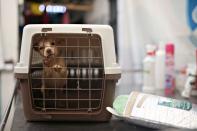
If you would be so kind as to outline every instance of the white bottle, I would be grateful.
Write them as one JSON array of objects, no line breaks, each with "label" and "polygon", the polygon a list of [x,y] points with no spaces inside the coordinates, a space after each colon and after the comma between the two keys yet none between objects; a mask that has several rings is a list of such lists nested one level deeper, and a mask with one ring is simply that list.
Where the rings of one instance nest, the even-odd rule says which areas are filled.
[{"label": "white bottle", "polygon": [[187,70],[186,69],[187,75],[187,79],[184,86],[184,89],[181,95],[183,96],[181,97],[188,98],[189,98],[192,92],[193,87],[194,88],[196,80],[196,70],[197,72],[196,68],[196,64],[189,64]]},{"label": "white bottle", "polygon": [[156,92],[159,93],[164,93],[165,87],[165,51],[163,47],[164,46],[160,44],[158,50],[156,51],[155,60],[155,84]]},{"label": "white bottle", "polygon": [[147,54],[144,60],[143,61],[143,89],[142,87],[143,92],[150,93],[155,93],[155,46],[151,45],[148,45],[146,46],[147,50]]}]

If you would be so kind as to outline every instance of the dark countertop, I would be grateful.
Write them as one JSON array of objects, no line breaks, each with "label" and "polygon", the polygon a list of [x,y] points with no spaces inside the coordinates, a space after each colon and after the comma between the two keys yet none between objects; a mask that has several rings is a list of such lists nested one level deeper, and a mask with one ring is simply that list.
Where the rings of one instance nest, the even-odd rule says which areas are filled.
[{"label": "dark countertop", "polygon": [[[151,129],[139,126],[134,125],[120,120],[114,119],[112,117],[112,120],[108,122],[65,122],[27,122],[24,115],[22,106],[21,99],[20,95],[18,95],[16,101],[16,107],[14,115],[13,124],[12,123],[11,131],[67,131],[65,130],[72,131],[150,131],[154,129]],[[175,131],[180,131],[180,129],[166,129],[166,131],[170,131],[168,130]]]}]

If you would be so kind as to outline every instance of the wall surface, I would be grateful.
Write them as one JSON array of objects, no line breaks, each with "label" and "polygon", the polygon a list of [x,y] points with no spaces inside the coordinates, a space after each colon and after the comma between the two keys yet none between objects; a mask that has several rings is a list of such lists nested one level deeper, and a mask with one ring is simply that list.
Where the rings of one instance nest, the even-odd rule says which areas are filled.
[{"label": "wall surface", "polygon": [[[195,62],[195,46],[191,43],[190,37],[191,31],[187,23],[187,5],[186,0],[150,0],[146,1],[134,0],[118,0],[118,33],[119,61],[123,71],[122,77],[119,84],[118,93],[121,94],[128,94],[132,90],[139,90],[142,86],[142,73],[131,72],[134,70],[141,70],[143,66],[142,62],[145,55],[145,44],[157,44],[163,41],[164,43],[171,42],[175,43],[175,58],[176,70],[187,64],[185,63],[191,63]],[[181,84],[179,79],[177,82],[178,85],[183,85],[184,81]]]},{"label": "wall surface", "polygon": [[1,9],[0,7],[1,16],[0,21],[1,19],[2,36],[3,46],[3,50],[4,56],[6,60],[11,60],[9,59],[16,61],[18,57],[17,55],[18,39],[18,4],[16,0],[1,0]]},{"label": "wall surface", "polygon": [[[12,60],[15,62],[17,61],[18,55],[18,50],[17,52],[18,44],[18,5],[17,0],[0,0],[0,33],[0,45],[2,53],[0,58],[2,58],[5,60]],[[8,103],[15,85],[15,80],[13,72],[9,72],[3,71],[4,72],[0,72],[0,88],[1,98],[0,97],[1,104],[1,116],[4,116],[5,111],[8,105]],[[10,126],[12,122],[12,119],[14,110],[12,109],[10,117],[5,130],[8,131],[10,130]]]}]

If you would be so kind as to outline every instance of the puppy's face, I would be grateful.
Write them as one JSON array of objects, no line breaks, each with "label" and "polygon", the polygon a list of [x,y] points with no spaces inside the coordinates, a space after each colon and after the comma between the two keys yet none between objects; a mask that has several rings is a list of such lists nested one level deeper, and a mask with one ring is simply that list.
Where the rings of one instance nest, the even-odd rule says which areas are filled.
[{"label": "puppy's face", "polygon": [[48,39],[44,40],[39,41],[41,42],[36,43],[36,47],[34,49],[40,53],[40,55],[46,58],[51,58],[57,56],[58,53],[57,48],[55,42],[56,41],[50,40],[46,40]]}]

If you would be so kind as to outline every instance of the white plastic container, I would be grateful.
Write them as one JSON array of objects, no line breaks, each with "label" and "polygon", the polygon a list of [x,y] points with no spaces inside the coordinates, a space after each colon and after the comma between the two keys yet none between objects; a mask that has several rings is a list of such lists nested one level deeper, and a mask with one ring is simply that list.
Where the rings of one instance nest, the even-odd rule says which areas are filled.
[{"label": "white plastic container", "polygon": [[144,60],[143,63],[143,71],[144,69],[143,78],[143,89],[142,87],[143,92],[150,93],[154,93],[155,91],[155,46],[153,45],[147,45],[147,55]]},{"label": "white plastic container", "polygon": [[186,69],[187,75],[187,79],[184,86],[184,90],[182,91],[182,95],[184,98],[188,98],[191,97],[189,96],[193,94],[191,93],[196,91],[192,89],[196,88],[194,87],[197,85],[195,84],[196,80],[196,70],[197,72],[196,68],[196,64],[189,64],[187,70]]},{"label": "white plastic container", "polygon": [[[103,38],[101,42],[102,42],[102,49],[104,57],[104,61],[105,73],[108,74],[118,74],[121,72],[120,67],[116,62],[116,60],[114,46],[113,30],[110,26],[106,25],[94,25],[82,24],[84,25],[77,24],[79,25],[71,24],[67,25],[57,24],[38,24],[36,25],[29,25],[25,26],[23,35],[21,51],[20,60],[15,67],[15,73],[29,73],[30,59],[29,60],[30,56],[31,48],[30,48],[32,45],[31,40],[34,35],[39,33],[68,33],[73,34],[77,33],[86,34],[99,34],[100,37]],[[43,32],[43,29],[47,31],[45,32]],[[49,29],[49,30],[48,32],[47,29]],[[51,29],[53,30],[50,31],[50,29]],[[90,31],[87,30],[90,29]]]}]

